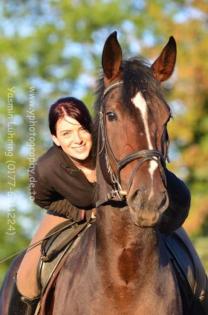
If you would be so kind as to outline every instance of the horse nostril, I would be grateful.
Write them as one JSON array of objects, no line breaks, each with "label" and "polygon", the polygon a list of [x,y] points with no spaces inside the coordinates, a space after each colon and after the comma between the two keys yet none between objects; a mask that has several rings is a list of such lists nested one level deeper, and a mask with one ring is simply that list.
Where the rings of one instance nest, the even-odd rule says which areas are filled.
[{"label": "horse nostril", "polygon": [[168,195],[166,191],[165,191],[161,193],[162,195],[161,201],[158,209],[160,212],[160,213],[164,212],[167,208],[169,204],[169,200]]},{"label": "horse nostril", "polygon": [[145,199],[146,193],[146,189],[140,189],[136,191],[135,191],[130,197],[128,201],[129,204],[135,208],[144,209],[145,205]]}]

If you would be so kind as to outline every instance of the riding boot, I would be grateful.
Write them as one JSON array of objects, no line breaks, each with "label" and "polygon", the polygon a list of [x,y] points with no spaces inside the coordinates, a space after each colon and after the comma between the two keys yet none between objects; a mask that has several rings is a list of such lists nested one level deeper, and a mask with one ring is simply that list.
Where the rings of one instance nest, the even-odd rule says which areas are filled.
[{"label": "riding boot", "polygon": [[21,295],[21,294],[18,290],[16,283],[16,278],[11,292],[9,305],[8,310],[8,315],[34,315],[36,309],[39,301],[40,300],[40,296],[36,297],[31,299]]}]

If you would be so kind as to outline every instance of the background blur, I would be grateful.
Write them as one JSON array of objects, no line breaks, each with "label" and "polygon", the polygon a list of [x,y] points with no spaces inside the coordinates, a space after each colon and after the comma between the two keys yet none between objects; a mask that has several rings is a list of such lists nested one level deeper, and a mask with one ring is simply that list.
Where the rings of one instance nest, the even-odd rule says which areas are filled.
[{"label": "background blur", "polygon": [[174,119],[168,124],[171,142],[170,153],[171,163],[167,166],[186,182],[192,193],[192,205],[189,217],[184,225],[191,237],[204,264],[208,270],[208,137],[208,2],[204,0],[173,1],[169,0],[136,1],[108,0],[44,0],[40,1],[26,0],[9,0],[1,3],[0,10],[0,112],[1,135],[0,198],[0,280],[4,274],[9,262],[3,262],[2,259],[26,246],[44,212],[30,201],[28,177],[28,168],[51,144],[47,118],[48,108],[57,98],[69,95],[82,98],[88,105],[93,115],[95,80],[99,74],[101,54],[104,42],[109,33],[116,30],[126,58],[141,54],[151,62],[157,57],[171,34],[175,37],[178,47],[177,65],[173,76],[164,86],[164,92],[171,107]]}]

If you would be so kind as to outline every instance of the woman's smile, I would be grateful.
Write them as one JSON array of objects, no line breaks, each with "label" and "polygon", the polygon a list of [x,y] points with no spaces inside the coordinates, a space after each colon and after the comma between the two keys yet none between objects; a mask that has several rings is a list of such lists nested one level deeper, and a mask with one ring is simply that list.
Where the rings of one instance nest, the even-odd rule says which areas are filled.
[{"label": "woman's smile", "polygon": [[78,146],[73,146],[70,148],[77,150],[77,151],[81,151],[85,150],[85,144]]}]

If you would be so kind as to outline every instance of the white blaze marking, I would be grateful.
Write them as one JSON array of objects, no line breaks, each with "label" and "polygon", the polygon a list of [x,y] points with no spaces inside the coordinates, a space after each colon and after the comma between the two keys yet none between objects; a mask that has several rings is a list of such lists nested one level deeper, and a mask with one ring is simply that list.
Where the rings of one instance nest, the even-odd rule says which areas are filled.
[{"label": "white blaze marking", "polygon": [[[140,110],[144,125],[146,137],[147,137],[148,149],[153,149],[150,134],[148,123],[148,112],[147,105],[145,100],[140,92],[138,92],[132,100],[132,101],[136,108],[137,108]],[[152,180],[154,172],[158,166],[157,162],[151,160],[149,166],[149,170]],[[151,190],[150,197],[153,192]]]}]

